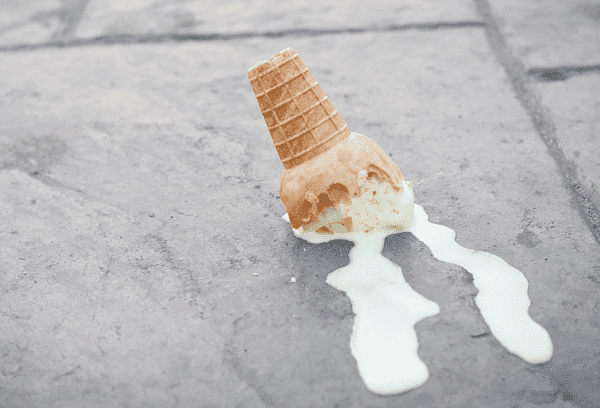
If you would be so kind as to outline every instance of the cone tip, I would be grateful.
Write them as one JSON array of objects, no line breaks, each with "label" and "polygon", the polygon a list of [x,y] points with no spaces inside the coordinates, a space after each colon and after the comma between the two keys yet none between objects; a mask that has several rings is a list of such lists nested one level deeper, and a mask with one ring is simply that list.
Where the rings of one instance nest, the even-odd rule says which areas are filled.
[{"label": "cone tip", "polygon": [[278,65],[284,59],[298,53],[293,47],[288,47],[265,60],[258,62],[246,72],[250,80],[258,75],[274,66]]}]

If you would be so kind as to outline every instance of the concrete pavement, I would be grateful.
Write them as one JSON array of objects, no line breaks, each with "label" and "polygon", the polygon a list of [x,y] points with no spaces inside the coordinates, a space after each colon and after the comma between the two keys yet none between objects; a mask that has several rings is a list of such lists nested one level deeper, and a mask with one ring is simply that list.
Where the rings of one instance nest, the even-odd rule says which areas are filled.
[{"label": "concrete pavement", "polygon": [[[560,11],[562,2],[544,2],[518,13],[518,2],[379,2],[369,9],[360,2],[234,2],[92,0],[56,2],[6,2],[0,5],[0,263],[0,407],[596,407],[600,400],[600,254],[598,130],[598,54],[585,55],[576,47],[594,49],[593,33],[600,34],[593,4],[574,3],[573,9]],[[377,140],[415,187],[416,202],[424,206],[432,221],[455,229],[460,245],[497,254],[528,277],[532,317],[549,331],[556,350],[550,363],[532,366],[506,351],[490,334],[473,300],[477,292],[467,271],[435,260],[427,248],[409,233],[388,237],[383,254],[402,267],[406,280],[417,292],[441,305],[441,314],[418,323],[419,355],[431,372],[424,387],[393,397],[376,396],[365,389],[348,346],[354,318],[347,298],[324,282],[327,274],[347,263],[351,243],[342,240],[316,246],[296,239],[281,217],[285,210],[278,198],[280,163],[246,77],[247,68],[289,46],[296,49],[351,129]],[[545,23],[568,28],[550,40],[526,27],[543,27]]]}]

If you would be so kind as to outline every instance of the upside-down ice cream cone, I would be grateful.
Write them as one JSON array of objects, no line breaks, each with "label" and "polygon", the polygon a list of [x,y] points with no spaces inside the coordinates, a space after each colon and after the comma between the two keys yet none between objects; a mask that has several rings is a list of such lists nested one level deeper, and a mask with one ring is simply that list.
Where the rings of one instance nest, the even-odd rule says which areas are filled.
[{"label": "upside-down ice cream cone", "polygon": [[300,164],[316,156],[349,135],[348,127],[294,49],[288,48],[265,61],[256,65],[248,71],[248,76],[264,118],[282,163],[286,169]]},{"label": "upside-down ice cream cone", "polygon": [[[405,182],[399,169],[377,144],[365,136],[350,132],[346,124],[294,49],[288,48],[257,64],[248,71],[248,77],[284,169],[280,182],[280,197],[287,211],[291,226],[296,229],[330,234],[340,232],[368,232],[373,229],[403,228],[412,218],[413,199],[411,186]],[[398,203],[406,200],[406,215],[398,208]]]}]

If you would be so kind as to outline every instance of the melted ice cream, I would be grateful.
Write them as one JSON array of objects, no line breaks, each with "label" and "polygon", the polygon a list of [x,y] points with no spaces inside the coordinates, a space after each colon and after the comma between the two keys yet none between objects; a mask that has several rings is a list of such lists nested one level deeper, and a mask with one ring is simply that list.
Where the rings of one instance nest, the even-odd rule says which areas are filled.
[{"label": "melted ice cream", "polygon": [[[335,208],[330,208],[324,213],[319,215],[317,221],[309,225],[300,227],[300,232],[324,235],[321,231],[338,234],[347,234],[350,229],[354,234],[361,233],[367,233],[375,230],[393,232],[399,232],[412,222],[413,214],[414,195],[411,182],[402,181],[402,188],[397,192],[389,183],[380,181],[374,176],[369,177],[366,171],[361,170],[358,174],[358,183],[361,192],[359,196],[348,196],[348,201],[341,200]],[[352,220],[348,224],[346,220]]]},{"label": "melted ice cream", "polygon": [[357,359],[359,371],[368,389],[379,394],[393,394],[422,385],[427,379],[429,375],[426,365],[417,356],[418,342],[414,325],[424,318],[438,314],[440,310],[438,305],[414,291],[405,280],[400,267],[381,255],[387,233],[376,232],[372,234],[354,238],[355,245],[350,252],[350,264],[327,275],[327,283],[339,290],[344,291],[350,299],[355,316],[353,332],[350,343],[352,355]]},{"label": "melted ice cream", "polygon": [[553,353],[553,346],[550,337],[544,328],[530,318],[528,311],[531,303],[528,297],[528,281],[522,273],[497,256],[484,252],[464,248],[455,242],[456,233],[451,228],[429,222],[428,217],[422,206],[415,204],[415,222],[408,230],[427,245],[436,259],[461,266],[473,275],[475,286],[479,291],[475,301],[484,319],[490,328],[491,332],[506,349],[532,364],[537,364],[549,361]]},{"label": "melted ice cream", "polygon": [[[295,235],[312,243],[321,243],[336,239],[352,240],[356,245],[350,250],[350,264],[331,273],[327,276],[327,283],[339,290],[344,291],[350,299],[355,317],[353,331],[350,343],[352,353],[357,361],[359,372],[369,390],[375,393],[385,395],[397,394],[422,385],[428,379],[428,370],[417,354],[418,343],[414,326],[420,320],[439,313],[439,306],[412,290],[403,277],[401,269],[381,254],[386,236],[398,232],[375,230],[369,233],[348,233],[322,234],[312,231],[301,231],[293,229]],[[528,315],[530,301],[527,294],[528,282],[522,273],[495,255],[462,247],[455,242],[455,232],[449,228],[429,222],[428,216],[420,205],[414,204],[414,218],[404,226],[404,231],[409,231],[429,247],[436,259],[461,266],[473,275],[475,285],[480,293],[474,298],[493,335],[511,352],[533,364],[546,362],[552,357],[553,345],[547,332]],[[289,222],[286,214],[283,218]]]}]

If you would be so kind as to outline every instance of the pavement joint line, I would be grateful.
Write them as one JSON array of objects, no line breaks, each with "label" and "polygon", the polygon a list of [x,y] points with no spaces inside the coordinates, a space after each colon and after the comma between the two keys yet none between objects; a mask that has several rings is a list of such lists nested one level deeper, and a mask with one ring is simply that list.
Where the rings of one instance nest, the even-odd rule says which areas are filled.
[{"label": "pavement joint line", "polygon": [[[99,45],[199,41],[222,41],[260,37],[277,38],[292,36],[300,37],[394,31],[451,29],[480,27],[485,29],[491,48],[508,74],[518,99],[529,114],[541,137],[558,166],[563,178],[579,208],[581,214],[599,245],[600,243],[600,212],[589,198],[589,194],[572,174],[576,174],[576,166],[568,161],[558,144],[555,132],[555,127],[550,114],[541,101],[541,97],[532,85],[532,78],[542,81],[551,81],[564,80],[572,76],[592,72],[600,72],[600,65],[554,67],[556,68],[533,68],[525,72],[523,64],[504,43],[503,37],[492,13],[488,0],[474,0],[484,21],[471,21],[416,23],[400,25],[376,26],[357,28],[323,29],[302,29],[264,32],[247,32],[227,34],[216,33],[210,34],[189,34],[167,33],[155,35],[108,35],[85,39],[76,38],[67,40],[51,41],[39,44],[20,44],[0,47],[0,52],[15,52],[51,48],[66,48]],[[75,29],[82,17],[89,0],[80,0],[77,4],[77,12],[63,32],[63,38]]]},{"label": "pavement joint line", "polygon": [[511,49],[504,42],[504,38],[493,14],[488,0],[474,0],[479,11],[486,20],[486,34],[492,50],[500,63],[504,68],[509,78],[516,96],[529,115],[536,129],[538,134],[546,145],[549,153],[554,160],[562,176],[564,185],[569,189],[572,199],[576,203],[580,213],[599,246],[600,244],[600,212],[590,198],[590,194],[576,177],[577,166],[568,160],[558,143],[556,128],[549,109],[543,105],[541,96],[536,87],[536,83],[524,68],[525,64],[515,56]]},{"label": "pavement joint line", "polygon": [[575,76],[583,75],[591,73],[600,73],[600,63],[595,65],[577,66],[563,66],[547,68],[532,68],[527,71],[527,74],[533,77],[539,82],[558,81],[563,81]]},{"label": "pavement joint line", "polygon": [[400,25],[394,25],[331,29],[297,29],[277,31],[257,32],[246,32],[226,34],[218,33],[194,34],[190,33],[186,34],[172,33],[141,35],[120,34],[116,35],[104,35],[91,38],[76,38],[68,40],[53,40],[38,44],[21,44],[4,46],[0,47],[0,52],[16,52],[50,48],[66,48],[99,45],[132,44],[198,41],[225,41],[239,39],[245,39],[261,37],[272,38],[322,36],[342,34],[356,34],[376,32],[404,31],[409,30],[436,30],[440,29],[485,28],[485,22],[477,21],[459,21],[453,22],[412,23]]}]

